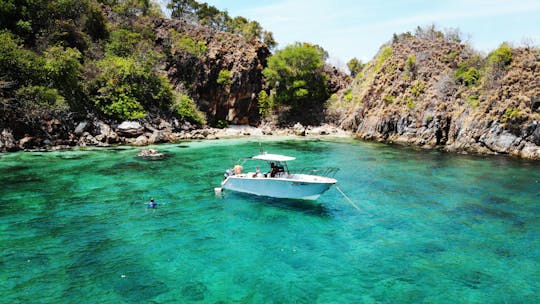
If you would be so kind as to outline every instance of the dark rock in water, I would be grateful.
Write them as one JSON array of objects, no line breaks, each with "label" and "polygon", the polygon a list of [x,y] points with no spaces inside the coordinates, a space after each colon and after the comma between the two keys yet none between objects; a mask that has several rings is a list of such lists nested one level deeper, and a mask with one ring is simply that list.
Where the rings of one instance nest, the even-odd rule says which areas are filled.
[{"label": "dark rock in water", "polygon": [[166,157],[166,155],[154,149],[144,149],[139,152],[138,156],[145,159],[153,160],[162,159]]},{"label": "dark rock in water", "polygon": [[194,301],[201,301],[205,299],[205,293],[206,293],[208,289],[206,285],[201,282],[190,282],[182,288],[182,295],[189,300]]},{"label": "dark rock in water", "polygon": [[144,129],[142,125],[138,122],[130,121],[124,121],[117,127],[116,132],[121,136],[131,138],[135,138],[143,134],[144,133]]}]

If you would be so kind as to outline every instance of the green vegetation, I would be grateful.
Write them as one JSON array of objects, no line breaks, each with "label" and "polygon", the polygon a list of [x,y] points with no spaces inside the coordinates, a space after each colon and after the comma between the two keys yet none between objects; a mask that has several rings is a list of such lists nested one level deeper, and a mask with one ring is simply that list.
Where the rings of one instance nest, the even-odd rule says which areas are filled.
[{"label": "green vegetation", "polygon": [[488,55],[487,60],[490,64],[490,65],[494,67],[503,69],[507,67],[512,61],[512,57],[513,57],[512,51],[508,44],[504,43],[498,48],[492,52]]},{"label": "green vegetation", "polygon": [[356,58],[352,58],[347,64],[348,70],[349,68],[350,73],[353,78],[364,68],[365,64],[363,64],[360,60]]},{"label": "green vegetation", "polygon": [[270,49],[276,48],[277,44],[271,32],[263,30],[262,26],[256,21],[252,21],[240,16],[232,19],[226,11],[221,11],[213,6],[193,0],[170,0],[168,7],[171,11],[172,18],[180,19],[192,23],[196,23],[214,28],[218,30],[242,35],[249,41],[256,39],[263,41]]},{"label": "green vegetation", "polygon": [[113,118],[126,119],[136,119],[146,116],[146,111],[145,106],[159,108],[168,103],[172,100],[172,89],[168,81],[134,59],[135,58],[111,56],[104,59],[97,63],[101,74],[92,82],[92,100],[103,113]]},{"label": "green vegetation", "polygon": [[352,92],[352,88],[347,89],[344,93],[344,97],[347,102],[351,102],[354,96]]},{"label": "green vegetation", "polygon": [[188,96],[183,94],[179,94],[175,93],[173,103],[171,108],[177,116],[184,120],[190,121],[194,123],[201,124],[205,124],[206,122],[204,113],[203,113],[197,109],[193,100]]},{"label": "green vegetation", "polygon": [[454,73],[454,79],[460,83],[464,84],[469,87],[473,86],[477,83],[480,78],[480,72],[474,67],[468,67],[467,64],[460,64],[457,69]]},{"label": "green vegetation", "polygon": [[221,85],[226,86],[230,85],[232,80],[232,75],[231,71],[227,70],[221,70],[219,73],[217,80],[217,83]]},{"label": "green vegetation", "polygon": [[413,54],[408,57],[405,65],[405,69],[407,72],[411,72],[415,70],[416,66],[416,56]]},{"label": "green vegetation", "polygon": [[391,104],[395,101],[395,97],[391,95],[386,95],[384,98],[385,102],[389,104]]},{"label": "green vegetation", "polygon": [[459,51],[452,51],[447,55],[445,56],[443,61],[447,63],[453,62],[458,56],[459,55]]},{"label": "green vegetation", "polygon": [[229,123],[225,120],[218,120],[216,124],[216,128],[223,129],[228,127],[229,125]]},{"label": "green vegetation", "polygon": [[327,87],[327,76],[323,72],[323,64],[327,55],[323,49],[315,45],[298,42],[278,51],[268,59],[268,67],[264,69],[263,73],[273,91],[270,97],[276,105],[288,105],[295,109],[299,110],[312,104],[321,104],[329,98]]},{"label": "green vegetation", "polygon": [[133,32],[129,30],[125,29],[120,29],[110,33],[110,39],[106,46],[106,54],[109,56],[114,56],[127,57],[133,54],[136,50],[138,44],[141,40],[141,34]]},{"label": "green vegetation", "polygon": [[[0,3],[0,105],[0,125],[18,124],[38,127],[43,121],[66,111],[82,116],[90,112],[109,119],[139,119],[151,113],[173,115],[195,122],[204,122],[202,114],[196,110],[195,104],[188,96],[178,95],[166,78],[156,68],[163,57],[154,50],[155,35],[144,16],[159,15],[159,7],[148,0],[9,0]],[[178,36],[175,47],[200,55],[206,51],[206,44]],[[107,5],[120,15],[131,18],[127,24],[110,24],[107,19],[100,3]]]},{"label": "green vegetation", "polygon": [[170,29],[170,40],[172,54],[180,52],[186,52],[196,57],[201,58],[205,53],[207,49],[207,44],[203,41],[197,41],[178,32],[173,29]]},{"label": "green vegetation", "polygon": [[273,101],[264,90],[261,90],[258,94],[257,98],[259,107],[259,114],[264,115],[262,116],[267,116],[272,113],[271,112],[273,107],[274,106]]},{"label": "green vegetation", "polygon": [[385,62],[393,55],[393,51],[392,47],[388,46],[385,46],[380,50],[375,62],[375,69],[374,67],[375,73],[376,73],[380,72]]},{"label": "green vegetation", "polygon": [[406,32],[399,35],[395,33],[393,35],[392,43],[396,43],[400,41],[403,41],[408,39],[415,38],[426,40],[443,40],[461,43],[463,39],[460,30],[456,28],[448,28],[443,31],[438,30],[434,24],[423,26],[424,27],[417,26],[413,34],[410,32]]},{"label": "green vegetation", "polygon": [[416,102],[413,100],[411,96],[408,96],[405,100],[408,108],[410,109],[408,110],[413,110],[416,106]]},{"label": "green vegetation", "polygon": [[504,123],[508,122],[512,120],[519,120],[522,116],[517,107],[510,107],[508,108],[507,108],[501,120]]},{"label": "green vegetation", "polygon": [[16,94],[19,99],[21,103],[20,104],[26,111],[30,110],[31,112],[38,111],[48,112],[63,111],[68,109],[68,106],[64,98],[60,95],[56,89],[49,88],[42,86],[26,86],[28,87],[23,87],[17,90]]},{"label": "green vegetation", "polygon": [[148,16],[161,16],[161,10],[158,2],[150,0],[99,0],[97,1],[107,5],[113,9],[113,11],[125,17]]},{"label": "green vegetation", "polygon": [[416,97],[417,97],[423,93],[425,89],[426,85],[426,84],[424,81],[420,80],[416,80],[411,87],[411,93]]},{"label": "green vegetation", "polygon": [[472,108],[477,108],[480,104],[479,96],[477,95],[472,95],[467,98],[467,104]]}]

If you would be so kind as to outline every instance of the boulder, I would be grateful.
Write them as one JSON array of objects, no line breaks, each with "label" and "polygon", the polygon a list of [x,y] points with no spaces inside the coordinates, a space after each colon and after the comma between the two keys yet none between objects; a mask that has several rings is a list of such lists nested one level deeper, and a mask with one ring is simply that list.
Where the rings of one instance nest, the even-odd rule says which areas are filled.
[{"label": "boulder", "polygon": [[116,132],[112,132],[112,130],[108,135],[106,139],[106,142],[110,144],[116,144],[120,142],[120,140]]},{"label": "boulder", "polygon": [[133,138],[141,136],[144,132],[144,128],[143,127],[139,122],[133,121],[124,121],[117,127],[116,131],[119,135],[124,137]]},{"label": "boulder", "polygon": [[539,146],[540,146],[540,123],[539,123],[535,121],[535,122],[530,125],[529,128],[531,132],[531,141],[535,144]]},{"label": "boulder", "polygon": [[81,146],[96,146],[100,145],[100,141],[98,140],[88,132],[84,132],[79,140],[79,143],[77,143]]},{"label": "boulder", "polygon": [[478,141],[492,151],[500,153],[509,153],[512,147],[517,143],[519,143],[519,139],[514,135],[505,130],[498,124],[494,124],[487,133],[483,134]]},{"label": "boulder", "polygon": [[148,138],[145,136],[144,135],[140,135],[133,141],[133,145],[137,146],[141,146],[148,145]]},{"label": "boulder", "polygon": [[25,149],[30,149],[35,147],[38,146],[36,140],[37,139],[31,136],[27,135],[20,140],[19,139],[19,144],[20,148]]},{"label": "boulder", "polygon": [[295,135],[300,136],[305,136],[306,134],[306,129],[302,124],[298,123],[297,123],[293,126],[292,130]]},{"label": "boulder", "polygon": [[74,132],[75,135],[80,136],[88,129],[89,123],[88,121],[83,121],[78,124],[75,129]]},{"label": "boulder", "polygon": [[161,130],[168,129],[172,129],[172,127],[171,123],[168,122],[162,119],[160,119],[160,121],[158,125],[158,129]]},{"label": "boulder", "polygon": [[92,134],[95,135],[102,135],[106,137],[108,137],[110,136],[112,131],[111,127],[107,124],[101,121],[97,121],[94,123],[95,127],[96,134]]},{"label": "boulder", "polygon": [[0,134],[0,151],[13,151],[18,150],[18,148],[16,144],[16,142],[10,130],[5,129],[4,128]]},{"label": "boulder", "polygon": [[520,152],[519,156],[524,157],[522,158],[536,159],[540,159],[540,146],[534,144],[528,143],[526,143],[523,148]]}]

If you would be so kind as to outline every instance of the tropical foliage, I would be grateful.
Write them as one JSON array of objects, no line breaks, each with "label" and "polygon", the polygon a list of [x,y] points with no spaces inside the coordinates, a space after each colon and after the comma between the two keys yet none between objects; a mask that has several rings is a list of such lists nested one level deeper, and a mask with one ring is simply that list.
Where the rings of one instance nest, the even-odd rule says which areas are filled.
[{"label": "tropical foliage", "polygon": [[362,61],[356,58],[352,58],[352,59],[348,61],[347,66],[350,72],[352,77],[356,77],[363,68],[364,68],[365,64],[362,63]]},{"label": "tropical foliage", "polygon": [[313,108],[314,107],[319,109],[329,97],[328,88],[328,77],[323,71],[323,66],[328,55],[321,47],[307,43],[302,43],[298,42],[278,51],[268,59],[268,67],[264,69],[263,73],[271,89],[271,103],[277,105],[281,105],[290,107],[292,113],[298,113],[305,109]]},{"label": "tropical foliage", "polygon": [[[154,34],[142,17],[159,15],[159,8],[150,0],[4,0],[0,4],[0,125],[27,124],[41,121],[43,117],[50,117],[66,110],[84,116],[89,111],[110,119],[139,119],[151,113],[171,115],[194,122],[205,122],[190,97],[176,93],[167,79],[157,68],[162,57],[154,48]],[[173,44],[174,48],[199,55],[205,52],[206,44],[178,35]],[[106,19],[101,3],[110,7],[115,13],[131,19],[125,24],[112,24]]]},{"label": "tropical foliage", "polygon": [[240,16],[232,18],[226,11],[221,11],[213,6],[193,0],[171,0],[168,6],[171,11],[171,17],[181,19],[188,22],[208,26],[218,30],[242,35],[248,40],[258,39],[266,43],[269,48],[275,48],[277,44],[273,36],[272,32],[265,31],[257,21],[252,21]]}]

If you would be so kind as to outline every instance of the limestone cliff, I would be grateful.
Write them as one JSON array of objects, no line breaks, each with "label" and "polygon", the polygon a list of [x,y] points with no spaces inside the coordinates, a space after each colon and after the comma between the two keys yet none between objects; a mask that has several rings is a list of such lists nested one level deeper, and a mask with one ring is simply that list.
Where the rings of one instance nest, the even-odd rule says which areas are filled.
[{"label": "limestone cliff", "polygon": [[393,42],[382,47],[379,53],[356,78],[350,89],[341,93],[341,98],[333,101],[329,109],[329,117],[346,129],[353,130],[362,139],[399,143],[431,148],[439,147],[449,151],[489,153],[499,153],[540,160],[540,50],[531,48],[508,48],[505,59],[498,59],[496,51],[486,57],[475,52],[466,45],[442,36],[426,38],[409,35],[396,36]]}]

